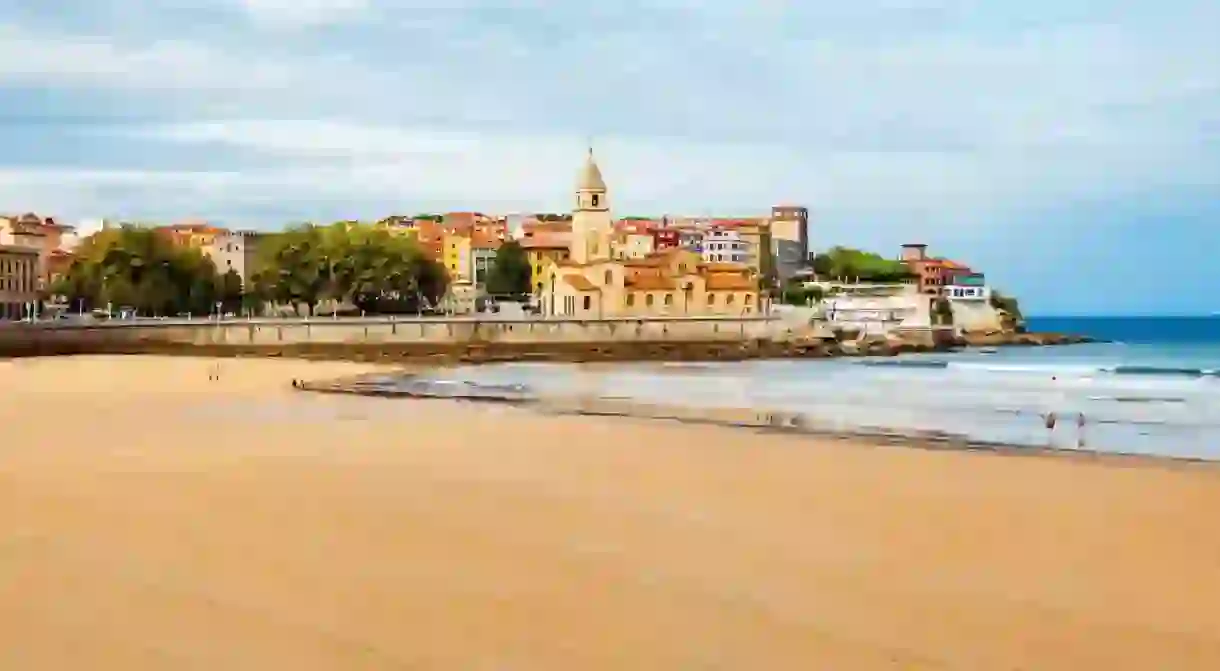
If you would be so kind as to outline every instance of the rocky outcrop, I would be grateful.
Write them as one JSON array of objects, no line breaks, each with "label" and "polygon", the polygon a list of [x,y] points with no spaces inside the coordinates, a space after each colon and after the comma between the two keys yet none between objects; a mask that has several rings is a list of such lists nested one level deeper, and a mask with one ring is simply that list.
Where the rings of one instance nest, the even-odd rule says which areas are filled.
[{"label": "rocky outcrop", "polygon": [[961,337],[963,345],[975,347],[1000,346],[1053,346],[1094,342],[1094,340],[1086,336],[1056,333],[1022,333],[1010,331],[991,331],[989,332],[967,332]]}]

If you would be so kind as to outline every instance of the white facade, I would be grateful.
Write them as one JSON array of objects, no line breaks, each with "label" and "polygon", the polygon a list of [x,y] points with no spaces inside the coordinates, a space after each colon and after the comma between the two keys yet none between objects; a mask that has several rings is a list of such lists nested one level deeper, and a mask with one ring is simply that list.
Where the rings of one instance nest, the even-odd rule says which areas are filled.
[{"label": "white facade", "polygon": [[224,274],[233,269],[241,278],[244,285],[248,285],[255,270],[255,262],[257,251],[257,243],[262,234],[251,231],[232,231],[216,235],[211,245],[203,248],[204,253],[211,258],[216,267],[218,273]]},{"label": "white facade", "polygon": [[990,287],[985,285],[979,286],[950,284],[942,288],[942,295],[951,300],[980,301],[989,301],[991,296]]},{"label": "white facade", "polygon": [[742,239],[738,231],[722,229],[713,229],[705,234],[702,244],[701,255],[705,262],[714,263],[737,263],[746,264],[751,255],[748,242]]},{"label": "white facade", "polygon": [[892,296],[837,296],[826,299],[823,303],[823,315],[832,326],[851,328],[869,335],[882,335],[901,327],[926,327],[928,323],[925,310],[920,310],[920,300],[917,296],[901,295]]}]

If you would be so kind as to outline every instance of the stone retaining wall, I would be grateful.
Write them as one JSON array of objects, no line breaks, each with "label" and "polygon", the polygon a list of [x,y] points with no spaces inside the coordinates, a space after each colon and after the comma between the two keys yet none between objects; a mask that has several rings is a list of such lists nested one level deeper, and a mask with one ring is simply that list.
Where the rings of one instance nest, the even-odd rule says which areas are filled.
[{"label": "stone retaining wall", "polygon": [[0,356],[65,353],[157,351],[231,348],[235,351],[330,350],[339,345],[383,346],[388,350],[448,351],[457,346],[516,345],[531,347],[571,344],[646,343],[735,343],[782,338],[787,331],[777,320],[763,318],[741,319],[547,320],[372,319],[261,320],[218,322],[155,321],[76,324],[13,324],[0,326]]}]

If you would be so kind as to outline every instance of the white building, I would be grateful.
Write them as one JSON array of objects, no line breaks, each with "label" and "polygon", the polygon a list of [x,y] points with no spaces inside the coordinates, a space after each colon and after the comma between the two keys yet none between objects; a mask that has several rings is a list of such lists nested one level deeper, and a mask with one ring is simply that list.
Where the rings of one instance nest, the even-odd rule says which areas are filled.
[{"label": "white building", "polygon": [[[898,328],[927,328],[930,323],[928,297],[919,295],[915,285],[872,286],[862,285],[833,285],[833,289],[837,292],[822,301],[822,314],[829,324],[834,327],[855,329],[866,335],[882,335]],[[820,285],[829,289],[832,285]]]},{"label": "white building", "polygon": [[263,234],[253,231],[228,231],[217,234],[210,245],[203,247],[204,253],[211,258],[219,274],[224,274],[231,270],[235,271],[241,278],[244,286],[250,285],[252,275],[256,270],[256,261],[259,241]]},{"label": "white building", "polygon": [[708,231],[705,235],[702,244],[701,254],[704,261],[711,263],[747,263],[751,256],[749,245],[736,230],[717,228]]},{"label": "white building", "polygon": [[988,302],[991,297],[991,289],[986,283],[985,276],[981,273],[970,273],[966,274],[955,274],[950,277],[950,281],[943,287],[941,295],[953,301],[979,301]]}]

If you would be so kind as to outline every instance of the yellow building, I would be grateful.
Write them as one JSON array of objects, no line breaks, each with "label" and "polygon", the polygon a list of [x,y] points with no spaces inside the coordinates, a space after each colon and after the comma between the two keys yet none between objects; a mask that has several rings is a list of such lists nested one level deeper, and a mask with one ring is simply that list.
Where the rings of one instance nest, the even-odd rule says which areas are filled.
[{"label": "yellow building", "polygon": [[591,319],[630,316],[744,316],[758,313],[761,303],[758,274],[746,264],[704,264],[696,253],[680,249],[671,249],[647,255],[644,259],[619,260],[613,258],[613,227],[605,183],[591,151],[578,180],[568,259],[547,264],[541,292],[543,314]]},{"label": "yellow building", "polygon": [[452,282],[470,282],[472,278],[471,236],[467,234],[447,231],[442,235],[442,261]]},{"label": "yellow building", "polygon": [[567,261],[570,255],[571,236],[568,232],[548,232],[532,233],[519,241],[526,254],[531,270],[531,287],[535,295],[541,295],[549,269],[552,264]]},{"label": "yellow building", "polygon": [[620,260],[636,260],[645,258],[654,251],[654,236],[650,234],[631,231],[618,231],[614,236],[612,240],[613,258]]},{"label": "yellow building", "polygon": [[168,235],[174,243],[186,247],[201,249],[207,248],[214,245],[216,237],[229,232],[223,229],[209,225],[205,222],[194,221],[159,227],[158,230]]}]

